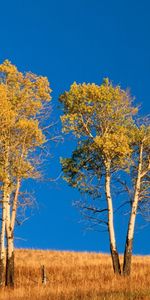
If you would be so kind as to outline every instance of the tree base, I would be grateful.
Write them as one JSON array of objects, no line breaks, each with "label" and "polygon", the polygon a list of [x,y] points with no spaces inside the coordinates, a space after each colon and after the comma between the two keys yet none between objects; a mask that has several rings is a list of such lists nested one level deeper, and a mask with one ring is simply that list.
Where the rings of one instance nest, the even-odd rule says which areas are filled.
[{"label": "tree base", "polygon": [[13,252],[11,257],[8,258],[7,256],[6,263],[6,278],[5,285],[10,287],[14,287],[14,252]]},{"label": "tree base", "polygon": [[128,276],[130,275],[131,271],[131,267],[132,251],[133,239],[131,240],[127,240],[126,245],[124,256],[123,271],[123,275]]},{"label": "tree base", "polygon": [[5,278],[4,273],[5,272],[4,265],[4,259],[0,259],[0,287],[2,287],[4,283],[4,276]]},{"label": "tree base", "polygon": [[115,274],[121,275],[121,269],[119,257],[117,250],[114,250],[112,246],[112,244],[110,247],[112,260],[113,264],[113,269]]}]

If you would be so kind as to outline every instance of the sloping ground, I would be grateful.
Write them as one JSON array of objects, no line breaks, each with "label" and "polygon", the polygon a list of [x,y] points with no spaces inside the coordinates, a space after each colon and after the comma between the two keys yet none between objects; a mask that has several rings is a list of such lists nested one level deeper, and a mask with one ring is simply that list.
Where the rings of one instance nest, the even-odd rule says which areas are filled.
[{"label": "sloping ground", "polygon": [[[137,256],[133,258],[132,270],[132,274],[130,278],[118,277],[114,276],[112,269],[110,257],[108,255],[91,253],[62,252],[56,251],[32,250],[16,250],[15,258],[16,264],[16,272],[15,276],[16,282],[14,290],[10,289],[0,289],[0,300],[6,300],[11,299],[16,300],[20,299],[43,300],[90,300],[88,299],[97,300],[112,300],[125,300],[146,300],[150,299],[150,256]],[[42,285],[41,274],[41,268],[43,264],[46,270],[47,280],[46,286]]]}]

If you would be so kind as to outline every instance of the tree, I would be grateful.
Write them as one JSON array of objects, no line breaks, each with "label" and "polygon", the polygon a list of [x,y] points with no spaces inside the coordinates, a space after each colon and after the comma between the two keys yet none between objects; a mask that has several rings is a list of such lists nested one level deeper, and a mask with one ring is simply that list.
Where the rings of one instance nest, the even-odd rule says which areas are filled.
[{"label": "tree", "polygon": [[[113,204],[111,192],[111,175],[114,170],[119,170],[125,166],[128,158],[131,154],[130,143],[128,133],[129,129],[133,126],[132,116],[137,112],[136,108],[132,107],[132,100],[128,92],[123,90],[118,86],[114,87],[108,79],[104,79],[103,83],[99,86],[95,84],[73,84],[68,92],[66,92],[60,96],[60,101],[63,105],[64,114],[61,118],[63,126],[63,131],[67,133],[71,132],[76,136],[79,145],[87,141],[88,145],[92,145],[93,150],[95,154],[95,148],[99,155],[104,171],[105,180],[103,183],[108,212],[108,225],[110,244],[110,248],[114,272],[117,274],[121,274],[121,270],[118,252],[117,250],[113,217]],[[68,167],[71,162],[70,161],[66,168],[67,177],[72,178],[72,170],[67,170]],[[83,147],[83,152],[86,153],[86,148]],[[64,161],[65,164],[68,161]]]},{"label": "tree", "polygon": [[2,286],[4,279],[4,247],[5,231],[6,233],[7,244],[6,259],[6,275],[5,284],[12,286],[14,285],[14,231],[17,209],[19,193],[22,180],[29,178],[35,178],[38,174],[36,170],[35,155],[38,155],[37,150],[47,141],[42,131],[42,123],[45,119],[44,111],[46,110],[45,106],[50,100],[50,91],[49,83],[46,77],[38,76],[29,72],[24,74],[18,71],[16,67],[7,60],[2,64],[0,66],[0,102],[1,106],[0,119],[0,172],[2,213],[1,234],[0,265],[0,283]]},{"label": "tree", "polygon": [[149,119],[144,120],[146,121],[142,120],[142,123],[133,130],[132,145],[133,150],[132,155],[132,163],[130,169],[130,174],[132,181],[132,187],[134,192],[132,200],[130,216],[128,225],[128,229],[126,238],[126,242],[124,254],[123,273],[125,275],[130,275],[131,271],[131,262],[132,254],[135,223],[139,205],[145,201],[147,202],[150,196],[149,193],[149,189],[150,183],[149,185],[150,167],[150,126]]},{"label": "tree", "polygon": [[8,191],[9,187],[9,180],[7,170],[8,172],[8,143],[7,138],[11,127],[14,122],[14,115],[13,111],[10,110],[9,107],[7,100],[7,95],[6,88],[2,83],[0,86],[0,125],[1,123],[0,130],[0,154],[1,152],[0,159],[0,174],[2,198],[2,214],[0,242],[0,283],[1,285],[4,279],[4,270],[5,248],[5,232],[6,210],[6,204],[9,200],[9,195]]}]

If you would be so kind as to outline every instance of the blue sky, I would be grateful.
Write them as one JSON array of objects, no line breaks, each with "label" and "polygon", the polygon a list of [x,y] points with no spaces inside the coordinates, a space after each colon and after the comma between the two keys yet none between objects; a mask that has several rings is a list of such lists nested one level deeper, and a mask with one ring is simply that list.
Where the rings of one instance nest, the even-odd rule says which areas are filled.
[{"label": "blue sky", "polygon": [[[103,77],[108,76],[114,83],[118,83],[124,88],[130,87],[132,95],[136,97],[136,103],[142,103],[141,113],[149,113],[150,109],[149,93],[150,75],[150,2],[146,0],[107,0],[71,0],[42,0],[19,0],[9,1],[1,1],[0,34],[0,62],[7,58],[22,71],[31,71],[38,74],[47,76],[51,84],[55,118],[59,118],[58,104],[57,100],[59,95],[70,86],[73,81],[82,82],[92,82],[101,83]],[[61,179],[57,184],[43,183],[32,183],[28,188],[34,190],[39,209],[34,209],[31,218],[16,231],[16,246],[36,248],[98,251],[109,252],[107,233],[91,232],[85,232],[79,213],[72,206],[72,200],[77,200],[81,196],[76,191],[68,187]],[[55,177],[60,172],[59,157],[71,154],[72,144],[69,139],[64,144],[60,144],[53,148],[53,158],[46,167],[47,177]],[[150,225],[143,228],[142,220],[136,226],[134,253],[150,253],[150,245],[147,241],[149,237]],[[123,234],[126,225],[125,216],[121,222],[120,216],[116,216],[117,222],[117,235],[119,252],[123,252],[124,238]]]}]

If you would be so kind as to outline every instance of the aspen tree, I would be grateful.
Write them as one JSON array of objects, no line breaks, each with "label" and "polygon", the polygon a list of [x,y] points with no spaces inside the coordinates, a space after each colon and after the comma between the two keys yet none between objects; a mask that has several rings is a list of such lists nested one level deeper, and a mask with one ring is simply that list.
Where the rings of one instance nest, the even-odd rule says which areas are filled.
[{"label": "aspen tree", "polygon": [[138,110],[132,106],[132,100],[129,94],[118,86],[114,87],[108,79],[105,79],[101,86],[94,84],[85,84],[87,83],[79,84],[75,83],[71,86],[69,91],[60,96],[60,100],[63,105],[64,114],[61,118],[63,126],[63,130],[65,133],[72,132],[76,137],[79,144],[80,144],[87,140],[94,145],[93,146],[98,148],[105,173],[105,182],[103,186],[105,192],[105,196],[107,204],[108,214],[108,227],[110,243],[110,248],[114,272],[117,274],[121,274],[120,262],[116,244],[113,215],[113,204],[111,192],[111,175],[112,169],[116,164],[116,167],[121,168],[124,164],[127,158],[131,153],[127,131],[133,122],[132,117]]},{"label": "aspen tree", "polygon": [[14,232],[17,209],[18,198],[22,180],[30,178],[36,178],[37,174],[35,167],[35,161],[32,156],[32,163],[30,160],[29,155],[29,151],[33,151],[35,147],[41,146],[44,141],[44,137],[41,131],[38,127],[36,122],[32,120],[19,120],[17,128],[17,134],[20,134],[18,139],[19,143],[18,147],[16,144],[13,154],[11,158],[11,178],[13,181],[14,188],[11,189],[11,195],[14,190],[14,195],[11,199],[12,204],[11,206],[9,202],[7,206],[6,221],[6,231],[7,241],[6,264],[6,285],[13,285],[14,267]]},{"label": "aspen tree", "polygon": [[134,233],[135,229],[135,223],[138,210],[138,206],[146,199],[146,202],[149,197],[149,188],[150,160],[150,124],[144,124],[144,120],[141,126],[135,128],[133,132],[132,143],[133,151],[132,158],[133,162],[130,169],[130,175],[132,179],[134,192],[131,206],[131,210],[129,219],[128,228],[126,239],[126,242],[124,254],[123,273],[125,275],[130,275],[131,271],[131,262],[133,246]]},{"label": "aspen tree", "polygon": [[7,203],[9,202],[10,192],[10,188],[9,167],[9,157],[10,143],[9,139],[11,126],[15,125],[14,124],[15,114],[11,109],[9,106],[7,99],[7,90],[5,85],[1,84],[0,85],[0,173],[1,191],[1,195],[2,195],[1,199],[2,211],[1,223],[0,244],[0,285],[2,285],[4,278],[5,253],[5,225],[7,209]]},{"label": "aspen tree", "polygon": [[[3,118],[0,119],[0,127],[1,131],[0,138],[0,177],[2,189],[2,209],[1,244],[0,254],[1,260],[0,270],[1,272],[0,276],[1,284],[2,286],[4,275],[4,254],[4,247],[5,229],[6,231],[7,248],[6,255],[6,273],[5,284],[9,286],[14,286],[14,231],[18,202],[18,198],[22,180],[29,178],[34,178],[36,173],[34,154],[36,149],[45,143],[46,139],[42,131],[41,125],[45,118],[44,113],[45,104],[50,101],[50,91],[49,83],[46,77],[38,76],[30,72],[24,74],[18,71],[16,67],[7,60],[2,64],[0,66],[0,104],[3,109],[2,110]],[[5,99],[5,107],[3,103]]]}]

